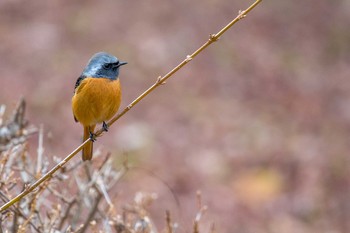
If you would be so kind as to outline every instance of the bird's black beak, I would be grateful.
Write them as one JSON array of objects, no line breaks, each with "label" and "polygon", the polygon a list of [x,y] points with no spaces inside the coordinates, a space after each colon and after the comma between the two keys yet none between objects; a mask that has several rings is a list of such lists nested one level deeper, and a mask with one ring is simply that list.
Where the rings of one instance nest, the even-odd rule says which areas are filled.
[{"label": "bird's black beak", "polygon": [[119,67],[127,64],[129,63],[120,61],[117,67]]}]

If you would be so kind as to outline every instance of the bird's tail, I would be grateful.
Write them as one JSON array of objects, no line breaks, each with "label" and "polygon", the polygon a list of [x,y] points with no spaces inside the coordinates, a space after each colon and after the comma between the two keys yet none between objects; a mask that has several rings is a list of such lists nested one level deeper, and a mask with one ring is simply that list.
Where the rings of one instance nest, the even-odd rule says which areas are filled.
[{"label": "bird's tail", "polygon": [[[92,159],[93,151],[93,143],[91,140],[83,147],[82,152],[82,159],[83,161],[90,160]],[[88,139],[90,138],[90,132],[93,133],[94,133],[95,125],[91,126],[84,126],[84,129],[83,142]]]}]

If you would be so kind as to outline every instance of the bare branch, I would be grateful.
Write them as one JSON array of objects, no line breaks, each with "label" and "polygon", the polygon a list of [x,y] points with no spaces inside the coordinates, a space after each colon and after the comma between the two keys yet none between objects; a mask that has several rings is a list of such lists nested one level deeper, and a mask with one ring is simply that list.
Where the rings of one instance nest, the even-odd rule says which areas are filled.
[{"label": "bare branch", "polygon": [[[186,56],[184,60],[174,68],[162,77],[158,77],[155,83],[133,101],[122,111],[110,120],[107,124],[108,128],[138,103],[155,89],[159,86],[165,83],[165,81],[171,77],[179,70],[193,59],[201,52],[211,44],[216,41],[230,28],[237,22],[246,16],[255,6],[259,4],[263,0],[256,0],[256,2],[254,3],[244,11],[240,11],[237,17],[224,27],[216,34],[211,34],[208,40],[198,49],[190,55]],[[50,180],[55,172],[64,167],[66,163],[72,159],[91,139],[87,139],[64,159],[43,176],[36,181],[32,184],[28,185],[26,189],[8,202],[0,207],[0,212],[4,211],[30,193],[37,187],[45,181]],[[22,129],[25,124],[24,117],[23,118],[25,106],[24,101],[21,101],[17,113],[13,116],[13,121],[18,123],[16,129],[9,132],[22,133]],[[11,137],[12,133],[8,134],[2,133],[0,128],[0,140],[8,140],[5,138]],[[101,135],[105,129],[101,128],[95,132],[96,137]],[[82,228],[85,230],[85,226]]]}]

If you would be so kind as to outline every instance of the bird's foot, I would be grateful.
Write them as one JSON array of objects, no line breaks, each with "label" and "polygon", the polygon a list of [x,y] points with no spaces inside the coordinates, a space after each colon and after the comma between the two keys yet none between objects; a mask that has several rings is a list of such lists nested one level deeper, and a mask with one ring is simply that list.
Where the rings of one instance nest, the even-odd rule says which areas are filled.
[{"label": "bird's foot", "polygon": [[94,133],[90,132],[89,131],[90,136],[90,140],[93,142],[97,141],[96,140],[96,135]]},{"label": "bird's foot", "polygon": [[104,131],[108,132],[108,129],[109,127],[105,121],[103,121],[102,127]]}]

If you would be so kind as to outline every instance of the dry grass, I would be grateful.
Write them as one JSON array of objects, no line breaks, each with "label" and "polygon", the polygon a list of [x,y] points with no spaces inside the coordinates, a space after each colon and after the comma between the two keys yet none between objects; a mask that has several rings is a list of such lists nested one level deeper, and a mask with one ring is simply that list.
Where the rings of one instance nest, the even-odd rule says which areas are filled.
[{"label": "dry grass", "polygon": [[[140,191],[134,194],[134,199],[130,204],[118,198],[118,202],[122,204],[120,209],[114,206],[115,199],[109,196],[110,189],[116,188],[117,183],[128,171],[128,165],[126,161],[119,170],[113,166],[110,154],[98,153],[94,156],[102,161],[93,168],[91,163],[75,162],[68,165],[38,188],[3,213],[0,219],[1,224],[0,232],[96,232],[141,233],[164,232],[171,233],[176,232],[178,225],[171,217],[170,211],[165,211],[164,229],[159,229],[155,224],[148,210],[151,205],[157,205],[157,194]],[[24,117],[25,102],[22,98],[9,121],[5,121],[1,113],[0,135],[1,149],[0,172],[0,194],[1,206],[16,195],[26,189],[28,185],[46,173],[51,164],[44,155],[43,134],[42,126],[38,131],[34,126],[28,127]],[[36,156],[30,155],[28,149],[28,137],[37,131],[39,140]],[[199,221],[206,208],[201,202],[201,195],[197,194],[199,213],[194,217],[193,232],[199,232]]]}]

